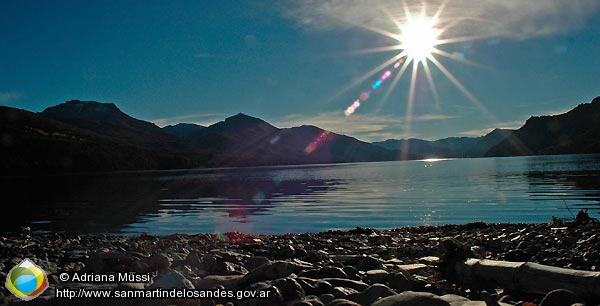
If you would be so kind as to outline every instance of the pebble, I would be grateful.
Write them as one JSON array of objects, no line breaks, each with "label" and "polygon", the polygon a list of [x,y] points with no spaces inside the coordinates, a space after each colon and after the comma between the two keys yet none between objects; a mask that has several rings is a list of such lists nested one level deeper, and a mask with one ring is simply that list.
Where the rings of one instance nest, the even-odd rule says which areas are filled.
[{"label": "pebble", "polygon": [[425,292],[421,292],[405,291],[405,292],[391,296],[385,297],[371,304],[373,306],[451,306],[448,302],[442,299],[438,296],[434,294]]},{"label": "pebble", "polygon": [[570,305],[582,302],[580,298],[574,293],[568,290],[562,289],[557,289],[551,291],[547,293],[541,301],[539,306],[553,306]]}]

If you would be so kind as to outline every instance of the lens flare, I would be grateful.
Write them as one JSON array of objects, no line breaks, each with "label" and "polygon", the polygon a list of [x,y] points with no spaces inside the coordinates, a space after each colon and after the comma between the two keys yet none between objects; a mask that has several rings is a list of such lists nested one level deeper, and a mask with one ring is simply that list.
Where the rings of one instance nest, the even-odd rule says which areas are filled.
[{"label": "lens flare", "polygon": [[318,148],[328,137],[330,133],[331,132],[326,131],[322,131],[319,135],[318,137],[308,144],[305,148],[305,152],[306,154],[310,154]]},{"label": "lens flare", "polygon": [[[402,58],[396,62],[390,70],[384,71],[382,75],[375,81],[371,87],[373,91],[379,89],[382,84],[390,78],[393,74],[393,70],[400,68],[401,64],[406,61]],[[360,97],[351,104],[351,105],[347,107],[344,113],[348,116],[352,115],[361,105],[361,101],[364,102],[368,100],[372,93],[372,91],[364,91],[358,96]]]},{"label": "lens flare", "polygon": [[346,109],[345,114],[347,116],[349,116],[361,105],[360,100],[357,99]]},{"label": "lens flare", "polygon": [[377,80],[372,86],[372,90],[373,88],[374,90],[378,88],[382,83],[382,81],[381,80]]}]

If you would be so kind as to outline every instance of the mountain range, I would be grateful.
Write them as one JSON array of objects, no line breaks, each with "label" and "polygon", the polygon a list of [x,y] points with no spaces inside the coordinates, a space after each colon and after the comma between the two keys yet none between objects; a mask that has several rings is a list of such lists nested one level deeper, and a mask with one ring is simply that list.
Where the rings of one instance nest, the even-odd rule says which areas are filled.
[{"label": "mountain range", "polygon": [[554,116],[532,117],[517,131],[497,129],[482,137],[454,137],[432,141],[417,139],[389,140],[371,143],[308,125],[289,128],[278,128],[262,120],[241,113],[206,127],[194,124],[182,123],[162,128],[152,123],[134,118],[122,112],[115,104],[74,100],[50,107],[39,113],[0,105],[0,168],[6,174],[29,173],[94,172],[101,171],[176,169],[204,167],[218,167],[363,162],[450,157],[471,157],[600,152],[600,96],[590,103],[582,104],[567,113]]},{"label": "mountain range", "polygon": [[453,137],[432,141],[412,138],[399,140],[389,139],[382,142],[373,142],[373,144],[391,150],[399,150],[413,156],[417,156],[420,158],[434,158],[438,157],[455,158],[483,157],[489,150],[502,141],[515,130],[503,129],[495,129],[491,132],[482,137]]}]

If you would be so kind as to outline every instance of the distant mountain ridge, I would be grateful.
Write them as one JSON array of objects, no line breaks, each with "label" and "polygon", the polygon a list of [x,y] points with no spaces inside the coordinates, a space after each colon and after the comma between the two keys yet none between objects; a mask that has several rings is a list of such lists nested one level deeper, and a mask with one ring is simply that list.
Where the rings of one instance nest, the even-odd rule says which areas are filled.
[{"label": "distant mountain ridge", "polygon": [[168,125],[162,128],[166,131],[169,132],[174,135],[184,139],[188,138],[206,128],[207,127],[205,127],[201,125],[189,123],[179,123],[175,125]]},{"label": "distant mountain ridge", "polygon": [[490,149],[499,143],[515,130],[505,129],[495,129],[491,132],[482,137],[452,137],[433,141],[429,141],[415,138],[398,140],[391,139],[381,142],[372,142],[376,145],[388,149],[406,151],[411,155],[417,158],[453,158],[482,157]]},{"label": "distant mountain ridge", "polygon": [[386,141],[370,143],[307,125],[289,128],[278,128],[260,119],[240,113],[207,127],[183,123],[161,128],[152,123],[134,118],[122,112],[115,104],[74,100],[50,107],[40,113],[0,106],[0,167],[4,173],[49,173],[95,171],[174,169],[209,167],[275,165],[383,161],[439,157],[476,157],[537,154],[600,153],[600,96],[588,104],[582,104],[565,114],[531,118],[517,131],[497,129],[481,137],[453,137],[432,141],[416,139]]}]

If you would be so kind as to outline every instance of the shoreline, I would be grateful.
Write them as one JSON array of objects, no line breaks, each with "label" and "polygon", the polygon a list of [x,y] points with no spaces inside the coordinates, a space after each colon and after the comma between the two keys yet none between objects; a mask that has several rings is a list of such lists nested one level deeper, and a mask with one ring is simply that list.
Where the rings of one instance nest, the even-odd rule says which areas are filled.
[{"label": "shoreline", "polygon": [[[28,226],[23,226],[19,231],[10,231],[0,232],[0,237],[4,237],[10,235],[20,235],[24,232],[28,232],[30,236],[51,236],[56,235],[68,237],[107,236],[130,238],[142,236],[165,237],[175,235],[191,236],[198,235],[214,235],[237,234],[251,236],[294,236],[312,234],[351,232],[362,229],[370,230],[378,232],[402,231],[407,230],[422,231],[431,228],[461,227],[466,226],[471,226],[475,224],[483,224],[487,226],[505,227],[532,225],[537,225],[551,223],[546,221],[534,222],[499,222],[473,221],[475,222],[416,225],[407,225],[398,227],[384,228],[379,228],[364,226],[359,226],[352,228],[331,228],[326,230],[316,231],[292,232],[269,233],[259,232],[250,233],[237,231],[188,232],[172,232],[163,234],[159,233],[139,232],[76,232],[64,231],[42,230],[33,230]],[[565,223],[575,223],[575,221],[569,221]]]},{"label": "shoreline", "polygon": [[[101,284],[106,288],[158,288],[177,287],[193,289],[230,289],[265,288],[274,292],[273,300],[229,299],[169,300],[169,305],[369,305],[388,296],[430,293],[432,299],[467,299],[472,302],[490,299],[509,305],[522,305],[526,302],[538,305],[545,295],[511,291],[506,288],[480,288],[451,280],[440,272],[445,253],[442,242],[450,238],[467,248],[472,258],[517,262],[529,262],[556,267],[588,271],[600,271],[600,222],[513,223],[475,223],[408,227],[383,230],[364,228],[297,234],[266,235],[246,234],[232,232],[220,234],[186,234],[125,236],[104,234],[32,234],[26,230],[14,235],[2,234],[0,241],[1,274],[4,279],[11,268],[25,258],[32,260],[47,272],[50,288],[34,300],[43,305],[67,305],[69,300],[54,298],[57,286],[97,288],[99,284],[77,283],[61,283],[58,277],[62,273],[99,273],[120,272],[153,273],[152,283],[143,284]],[[87,305],[136,305],[133,300],[77,300]],[[3,288],[0,305],[17,304],[20,300]],[[341,299],[347,300],[346,304],[330,304]],[[587,305],[598,305],[599,301],[592,300]],[[143,300],[144,304],[149,301],[163,305],[154,300]],[[451,305],[463,305],[455,301]]]}]

